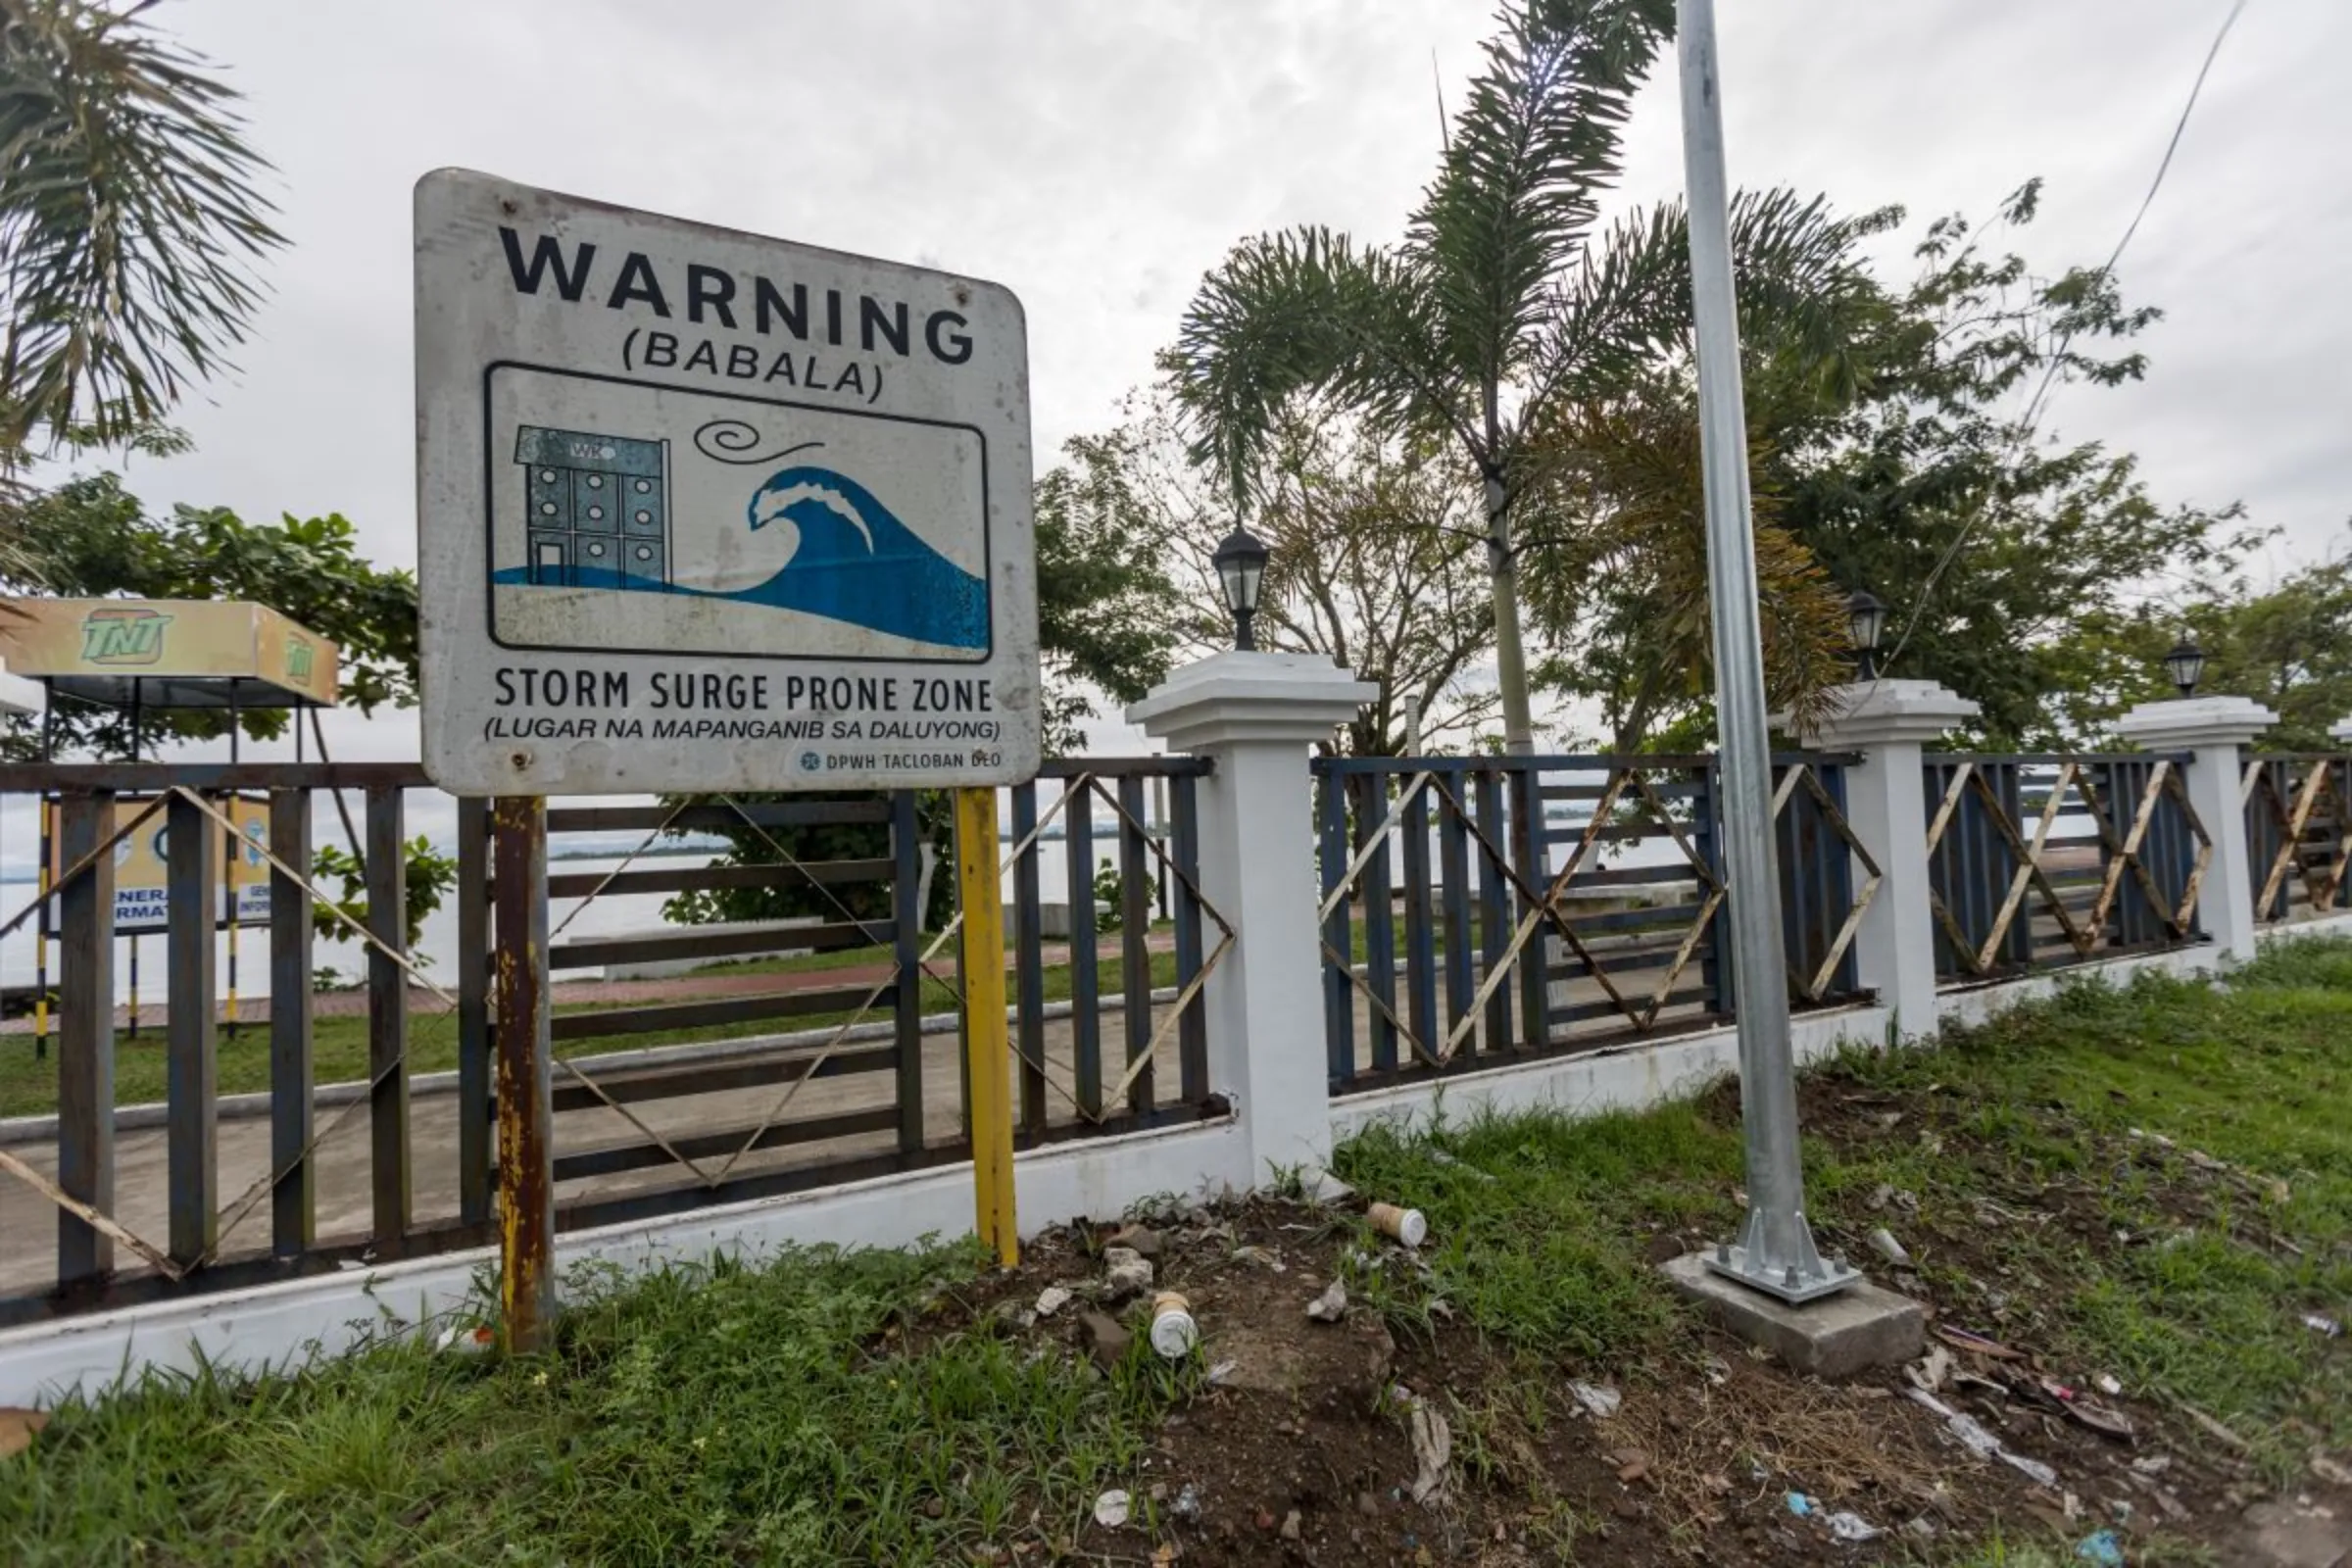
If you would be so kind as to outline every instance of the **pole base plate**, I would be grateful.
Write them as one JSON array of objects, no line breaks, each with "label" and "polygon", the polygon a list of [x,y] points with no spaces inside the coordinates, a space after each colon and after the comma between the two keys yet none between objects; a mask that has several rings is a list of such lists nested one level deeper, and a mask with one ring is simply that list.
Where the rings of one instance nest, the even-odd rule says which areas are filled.
[{"label": "pole base plate", "polygon": [[1831,1296],[1862,1281],[1862,1273],[1839,1260],[1818,1260],[1811,1273],[1788,1266],[1777,1270],[1753,1264],[1748,1248],[1739,1244],[1724,1244],[1701,1255],[1708,1271],[1763,1293],[1791,1305],[1799,1305]]}]

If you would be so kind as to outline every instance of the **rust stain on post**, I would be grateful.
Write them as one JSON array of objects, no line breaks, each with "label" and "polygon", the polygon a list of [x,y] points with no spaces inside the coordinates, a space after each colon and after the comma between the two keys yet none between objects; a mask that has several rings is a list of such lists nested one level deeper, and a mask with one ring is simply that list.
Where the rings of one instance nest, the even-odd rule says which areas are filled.
[{"label": "rust stain on post", "polygon": [[491,812],[495,936],[493,980],[499,1211],[501,1246],[500,1309],[502,1341],[512,1353],[542,1349],[554,1310],[551,1093],[544,961],[546,930],[544,800],[533,796],[497,799]]}]

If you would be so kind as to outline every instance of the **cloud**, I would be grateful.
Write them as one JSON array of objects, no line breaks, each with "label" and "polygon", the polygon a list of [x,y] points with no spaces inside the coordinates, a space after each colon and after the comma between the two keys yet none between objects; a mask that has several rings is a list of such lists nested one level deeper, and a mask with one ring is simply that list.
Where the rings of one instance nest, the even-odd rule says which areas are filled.
[{"label": "cloud", "polygon": [[[1491,8],[1462,0],[1104,5],[1069,0],[998,8],[877,0],[856,5],[419,0],[398,7],[180,6],[159,14],[247,92],[254,139],[282,168],[288,251],[270,266],[274,293],[237,373],[185,413],[198,452],[132,474],[150,503],[227,504],[252,516],[344,511],[382,560],[414,559],[410,186],[427,168],[461,164],[581,194],[873,255],[919,258],[1010,284],[1028,306],[1038,456],[1108,418],[1118,394],[1147,377],[1199,275],[1244,234],[1308,220],[1393,238],[1432,171],[1439,132],[1432,66],[1456,107]],[[2305,560],[2344,541],[2352,454],[2339,429],[2352,314],[2337,276],[2352,246],[2352,106],[2330,65],[2352,51],[2352,8],[2331,0],[2268,0],[2251,8],[2223,53],[2171,175],[2122,270],[2128,297],[2164,306],[2148,383],[2118,392],[2072,388],[2054,402],[2053,428],[2137,450],[2159,497],[2211,505],[2241,497]],[[1722,6],[1733,177],[1827,190],[1838,203],[1982,214],[2030,174],[2048,177],[2045,217],[2025,238],[2041,269],[2101,260],[2137,204],[2227,0],[1758,0]],[[1672,195],[1681,178],[1672,65],[1643,90],[1630,133],[1625,204]]]}]

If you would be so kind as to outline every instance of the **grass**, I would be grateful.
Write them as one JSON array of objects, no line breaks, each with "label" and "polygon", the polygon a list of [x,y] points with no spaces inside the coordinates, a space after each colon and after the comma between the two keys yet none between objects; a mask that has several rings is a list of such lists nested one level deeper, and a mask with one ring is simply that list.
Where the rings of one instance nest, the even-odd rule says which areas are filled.
[{"label": "grass", "polygon": [[[564,1043],[561,1054],[581,1058],[617,1052],[836,1026],[852,1015],[848,1010],[800,1017],[756,1019],[733,1024],[627,1034]],[[0,1115],[17,1116],[54,1111],[57,1102],[55,1043],[46,1057],[36,1058],[29,1035],[0,1036]],[[161,1018],[150,1017],[135,1040],[120,1027],[116,1036],[116,1103],[128,1104],[162,1101],[166,1092],[167,1054]],[[314,1082],[321,1084],[366,1079],[368,1055],[366,1018],[334,1015],[314,1019]],[[216,1056],[218,1092],[226,1095],[270,1088],[268,1025],[247,1022],[232,1039],[224,1028],[219,1033]],[[412,1074],[447,1070],[457,1066],[457,1029],[454,1012],[412,1013],[408,1059]],[[956,993],[945,981],[927,975],[921,986],[925,1012],[952,1012],[958,1005]],[[1068,965],[1046,966],[1042,986],[1047,1002],[1069,1001],[1072,989]],[[1115,959],[1098,963],[1098,995],[1105,999],[1123,995],[1123,974]],[[1155,990],[1175,985],[1175,958],[1171,953],[1152,954],[1152,984]],[[850,956],[867,962],[890,962],[889,949],[858,950]],[[611,1004],[558,1005],[557,1014],[611,1010]],[[866,1014],[866,1021],[886,1021],[890,1015],[887,997]],[[930,967],[936,974],[953,975],[953,959],[945,955]],[[821,955],[841,961],[812,967],[848,967],[841,955]]]},{"label": "grass", "polygon": [[[114,1395],[68,1403],[29,1455],[0,1462],[0,1560],[16,1563],[391,1561],[423,1563],[950,1562],[1033,1542],[1052,1560],[1100,1488],[1132,1473],[1162,1415],[1192,1394],[1193,1368],[1165,1368],[1141,1348],[1105,1378],[979,1328],[941,1333],[926,1304],[977,1278],[971,1250],[931,1248],[903,1252],[797,1251],[757,1269],[726,1265],[575,1283],[554,1353],[534,1360],[439,1354],[409,1339],[272,1378],[151,1376]],[[2344,1312],[2352,1285],[2352,943],[2279,946],[2222,989],[2145,974],[2121,991],[2082,985],[1923,1053],[1854,1053],[1814,1074],[1806,1103],[1835,1126],[1806,1140],[1810,1212],[1830,1242],[1889,1221],[1868,1199],[1882,1183],[1918,1194],[1920,1211],[1895,1219],[1948,1318],[2039,1353],[2062,1377],[2111,1372],[2136,1399],[2207,1412],[2241,1434],[2274,1483],[2285,1484],[2314,1446],[2352,1443],[2352,1350],[2303,1327],[2304,1311]],[[1640,1114],[1456,1118],[1417,1137],[1379,1127],[1344,1145],[1334,1162],[1360,1191],[1423,1207],[1433,1222],[1427,1272],[1356,1262],[1352,1287],[1409,1334],[1447,1319],[1512,1353],[1531,1371],[1457,1413],[1464,1468],[1505,1474],[1509,1434],[1540,1425],[1562,1373],[1665,1383],[1703,1350],[1692,1316],[1668,1296],[1644,1255],[1659,1229],[1723,1234],[1735,1220],[1740,1144],[1728,1096],[1710,1094]],[[1975,1543],[1970,1563],[2031,1566],[2070,1556],[2000,1540]],[[1547,1526],[1572,1542],[1584,1526],[1571,1509]],[[2166,1421],[2171,1441],[2200,1442],[2186,1418]],[[2169,1544],[2149,1561],[2200,1561]],[[1986,1200],[2015,1217],[1978,1221]]]},{"label": "grass", "polygon": [[409,1340],[272,1379],[155,1376],[105,1401],[64,1405],[33,1457],[0,1461],[0,1558],[17,1565],[337,1562],[579,1564],[969,1562],[975,1547],[1069,1539],[1101,1488],[1132,1473],[1156,1422],[1200,1374],[1159,1362],[1143,1344],[1109,1374],[1025,1354],[1022,1343],[979,1329],[926,1337],[925,1303],[976,1277],[978,1252],[955,1247],[904,1252],[793,1252],[762,1268],[677,1269],[626,1286],[595,1280],[562,1321],[558,1348],[536,1359],[450,1355]]},{"label": "grass", "polygon": [[[1809,1206],[1819,1233],[1861,1255],[1867,1231],[1891,1219],[1867,1204],[1882,1184],[1919,1195],[1919,1215],[1890,1217],[1953,1319],[2040,1352],[2079,1378],[2105,1371],[2140,1396],[2212,1414],[2245,1439],[2272,1477],[2283,1482],[2316,1444],[2352,1444],[2352,1355],[2303,1325],[2311,1310],[2342,1318],[2352,1298],[2352,942],[2278,946],[2223,988],[2147,974],[2121,991],[2083,984],[1925,1052],[1858,1053],[1822,1071],[1818,1092],[1906,1105],[1908,1119],[1893,1130],[1805,1142]],[[1423,1207],[1433,1226],[1430,1280],[1366,1280],[1399,1327],[1427,1328],[1435,1298],[1506,1347],[1612,1373],[1690,1351],[1692,1332],[1647,1266],[1643,1250],[1658,1228],[1729,1234],[1741,1168],[1736,1112],[1705,1100],[1575,1122],[1536,1114],[1445,1123],[1421,1138],[1374,1128],[1338,1152],[1339,1172],[1360,1190]],[[2215,1175],[2192,1162],[2190,1149],[2251,1174]],[[2078,1225],[2038,1219],[2063,1209]],[[2171,1151],[2132,1130],[2175,1140]]]}]

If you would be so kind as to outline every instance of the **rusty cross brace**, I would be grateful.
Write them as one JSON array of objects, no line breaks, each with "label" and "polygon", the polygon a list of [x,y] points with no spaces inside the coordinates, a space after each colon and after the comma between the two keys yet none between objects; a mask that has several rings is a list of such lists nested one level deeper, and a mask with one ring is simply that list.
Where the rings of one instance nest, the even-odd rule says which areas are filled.
[{"label": "rusty cross brace", "polygon": [[171,792],[158,796],[127,822],[119,827],[90,852],[63,870],[47,891],[39,893],[0,926],[0,938],[6,937],[65,887],[113,851],[114,847],[166,808],[171,797]]},{"label": "rusty cross brace", "polygon": [[[1415,1054],[1436,1068],[1451,1061],[1485,1005],[1540,928],[1548,926],[1562,938],[1612,1004],[1639,1029],[1651,1027],[1725,899],[1727,889],[1695,852],[1641,767],[1615,769],[1586,828],[1558,873],[1541,893],[1494,844],[1447,786],[1429,769],[1413,775],[1377,827],[1369,833],[1319,908],[1319,919],[1325,922],[1357,888],[1363,869],[1420,790],[1431,789],[1455,816],[1491,866],[1504,878],[1528,910],[1451,1029],[1434,1052],[1327,940],[1321,944],[1327,961],[1337,965],[1352,987],[1409,1043]],[[1629,787],[1643,801],[1709,891],[1662,980],[1641,1004],[1632,1003],[1585,943],[1558,900],[1575,876]],[[1867,892],[1875,892],[1879,872],[1873,862]]]},{"label": "rusty cross brace", "polygon": [[1989,820],[2020,864],[1982,948],[1970,941],[1939,894],[1931,889],[1931,907],[1957,955],[1972,972],[1981,975],[1991,972],[1992,957],[2005,938],[2029,889],[2037,889],[2070,944],[2082,955],[2089,952],[2084,939],[2038,861],[2075,765],[2066,763],[2045,804],[2034,843],[2030,848],[1975,761],[1960,762],[1928,830],[1926,851],[1932,858],[1957,813],[1961,800],[1973,789],[1984,807]]},{"label": "rusty cross brace", "polygon": [[[891,975],[871,989],[851,1015],[840,1025],[801,1074],[792,1079],[750,1135],[708,1183],[714,1186],[723,1181],[741,1159],[751,1152],[764,1134],[785,1111],[804,1084],[813,1077],[844,1043],[850,1030],[869,1012],[879,1000],[899,979],[895,965]],[[1122,1098],[1136,1075],[1150,1062],[1165,1031],[1199,993],[1209,974],[1234,944],[1235,934],[1229,923],[1200,892],[1197,885],[1145,834],[1146,847],[1159,857],[1203,910],[1207,911],[1219,928],[1223,938],[1217,945],[1153,1038],[1152,1049],[1137,1058],[1116,1087],[1111,1099]],[[1042,814],[1038,823],[1004,855],[999,875],[1010,870],[1035,845],[1041,833],[1074,801],[1086,798],[1091,792],[1110,801],[1114,810],[1131,822],[1114,798],[1103,792],[1093,774],[1082,774],[1068,783],[1060,797]],[[930,976],[929,964],[961,928],[962,915],[959,910],[943,928],[918,960],[918,966]],[[790,856],[770,840],[771,846],[790,862]],[[1043,1073],[1044,1063],[1030,1062]]]},{"label": "rusty cross brace", "polygon": [[[2290,872],[2298,872],[2314,908],[2330,907],[2352,865],[2352,832],[2344,832],[2340,825],[2346,803],[2339,799],[2334,777],[2338,765],[2352,765],[2332,757],[2310,760],[2290,810],[2280,798],[2271,763],[2258,757],[2248,762],[2240,797],[2249,806],[2258,793],[2265,799],[2269,815],[2280,834],[2280,845],[2254,905],[2258,910],[2269,910]],[[2320,867],[2303,865],[2304,838],[2321,800],[2328,800],[2339,822],[2337,853],[2330,863]]]},{"label": "rusty cross brace", "polygon": [[[1092,794],[1107,803],[1119,820],[1135,830],[1148,853],[1155,857],[1219,929],[1220,939],[1191,981],[1183,988],[1168,1014],[1154,1029],[1148,1049],[1136,1058],[1103,1098],[1105,1105],[1123,1100],[1139,1073],[1152,1062],[1161,1043],[1204,986],[1208,976],[1235,944],[1237,934],[1219,910],[1201,895],[1197,885],[1140,823],[1136,822],[1111,791],[1104,789],[1096,775],[1087,774],[1083,781]],[[1151,1006],[1149,994],[1143,998],[1124,998],[1125,1006]],[[1007,858],[1000,872],[1011,870],[1018,856]]]},{"label": "rusty cross brace", "polygon": [[[2127,870],[2172,935],[2186,935],[2212,856],[2211,839],[2189,801],[2176,763],[2167,759],[2155,760],[2127,831],[2118,836],[2090,772],[2074,760],[2064,760],[2045,800],[2030,844],[1974,760],[1959,763],[1928,831],[1927,851],[1936,854],[1964,798],[1972,790],[1984,808],[1990,824],[2018,861],[2009,889],[1983,944],[1972,944],[1940,895],[1931,890],[1932,910],[1956,954],[1974,974],[1987,974],[2030,891],[2036,891],[2077,956],[2087,956],[2097,948]],[[2077,921],[2040,863],[2066,794],[2072,788],[2085,805],[2105,856],[2106,869],[2086,921]],[[2140,855],[2157,807],[2169,795],[2198,846],[2177,908],[2162,895]]]},{"label": "rusty cross brace", "polygon": [[602,876],[586,895],[582,897],[548,935],[551,943],[557,938],[622,874],[663,834],[690,804],[689,799],[681,799],[661,823],[653,829],[613,867]]},{"label": "rusty cross brace", "polygon": [[[2104,929],[2128,866],[2150,907],[2155,910],[2175,937],[2186,937],[2212,852],[2211,841],[2188,799],[2174,763],[2168,759],[2155,761],[2126,836],[2118,840],[2097,790],[2086,773],[2079,777],[2076,786],[2088,807],[2102,846],[2108,852],[2108,867],[2088,923],[2092,941]],[[2177,909],[2165,899],[2139,856],[2157,807],[2166,794],[2171,794],[2198,847]]]},{"label": "rusty cross brace", "polygon": [[[864,1019],[882,996],[899,983],[900,969],[895,964],[889,974],[876,983],[784,1090],[747,1138],[714,1171],[687,1154],[614,1098],[571,1057],[554,1057],[555,1062],[710,1190],[721,1185],[741,1160],[753,1152],[808,1080],[818,1075],[857,1025]],[[802,872],[808,885],[815,888],[847,921],[862,923],[826,885],[808,873],[807,865],[789,852],[729,794],[715,798],[739,816],[778,858],[780,864]],[[917,962],[923,973],[954,994],[956,987],[929,969],[929,963],[958,927],[960,917],[951,923]],[[642,852],[689,804],[681,801],[631,857]],[[590,901],[627,864],[626,860],[589,894]],[[566,918],[565,925],[580,911],[576,906]]]},{"label": "rusty cross brace", "polygon": [[[816,879],[804,862],[791,855],[763,826],[753,819],[743,805],[730,795],[722,795],[715,798],[743,819],[745,823],[786,866],[803,873],[807,885],[816,890],[846,922],[863,924],[828,885]],[[962,1000],[959,988],[948,975],[935,972],[929,967],[930,959],[940,950],[936,946],[922,956],[920,964],[924,977],[941,986],[961,1005]]]},{"label": "rusty cross brace", "polygon": [[[239,1199],[219,1211],[222,1217],[212,1246],[192,1262],[180,1265],[117,1221],[73,1198],[21,1160],[0,1152],[0,1171],[14,1176],[124,1246],[175,1282],[217,1258],[230,1234],[280,1180],[314,1153],[320,1144],[368,1103],[368,1095],[354,1099],[312,1135],[297,1153],[254,1182]],[[325,895],[307,874],[292,867],[271,847],[246,842],[271,868],[311,893],[315,906],[351,930],[362,944],[383,954],[414,982],[454,1009],[456,1000],[426,976],[406,953],[388,946]],[[83,857],[59,879],[59,886],[87,870],[96,859],[175,798],[183,799],[225,830],[237,831],[233,820],[199,793],[184,786],[172,786],[89,855]],[[405,1061],[405,1054],[368,1078],[366,1085],[371,1092]]]},{"label": "rusty cross brace", "polygon": [[1798,762],[1788,766],[1774,798],[1774,816],[1777,823],[1798,783],[1802,783],[1836,835],[1862,864],[1868,874],[1862,888],[1853,895],[1850,909],[1818,971],[1808,979],[1791,961],[1788,967],[1790,980],[1806,1001],[1821,1002],[1845,953],[1857,937],[1861,920],[1883,881],[1882,869],[1853,832],[1809,763]]}]

